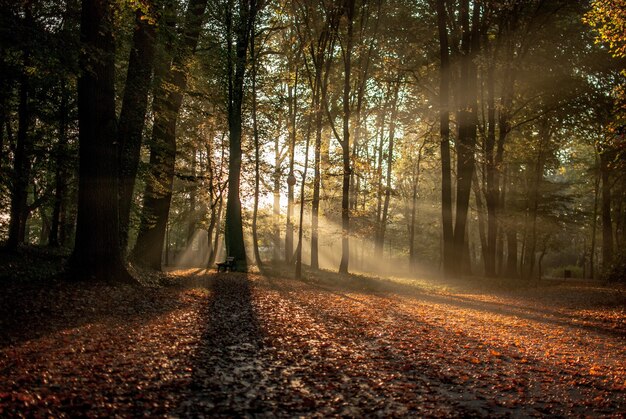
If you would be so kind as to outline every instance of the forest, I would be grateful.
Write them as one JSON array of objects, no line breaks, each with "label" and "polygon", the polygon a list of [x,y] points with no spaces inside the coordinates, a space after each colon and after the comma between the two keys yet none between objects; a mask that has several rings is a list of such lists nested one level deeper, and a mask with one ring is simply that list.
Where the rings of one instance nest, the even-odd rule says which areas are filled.
[{"label": "forest", "polygon": [[132,416],[409,416],[619,416],[626,413],[626,46],[626,1],[613,0],[0,0],[0,307],[0,417]]}]

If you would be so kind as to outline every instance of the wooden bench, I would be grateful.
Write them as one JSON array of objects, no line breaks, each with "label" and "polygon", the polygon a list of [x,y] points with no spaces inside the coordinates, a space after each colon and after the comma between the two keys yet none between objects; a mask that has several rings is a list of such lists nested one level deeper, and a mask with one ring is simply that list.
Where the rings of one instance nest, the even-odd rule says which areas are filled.
[{"label": "wooden bench", "polygon": [[234,272],[236,270],[236,266],[235,257],[230,256],[226,257],[225,261],[216,263],[217,267],[217,271],[220,272],[223,268],[224,272],[226,272],[230,269],[231,272]]}]

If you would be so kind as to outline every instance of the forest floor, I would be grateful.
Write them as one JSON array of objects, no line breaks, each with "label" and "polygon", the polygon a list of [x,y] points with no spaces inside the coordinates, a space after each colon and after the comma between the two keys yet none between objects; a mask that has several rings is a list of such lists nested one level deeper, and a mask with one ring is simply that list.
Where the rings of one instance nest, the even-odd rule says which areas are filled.
[{"label": "forest floor", "polygon": [[495,417],[560,416],[622,416],[626,414],[626,289],[614,286],[573,282],[549,282],[534,286],[470,279],[454,283],[431,280],[387,280],[325,272],[307,273],[305,282],[291,279],[292,274],[279,267],[266,274],[218,273],[201,270],[176,271],[144,288],[51,280],[8,280],[21,270],[17,266],[0,278],[0,417],[127,416],[207,417],[248,416],[262,417],[483,416]]}]

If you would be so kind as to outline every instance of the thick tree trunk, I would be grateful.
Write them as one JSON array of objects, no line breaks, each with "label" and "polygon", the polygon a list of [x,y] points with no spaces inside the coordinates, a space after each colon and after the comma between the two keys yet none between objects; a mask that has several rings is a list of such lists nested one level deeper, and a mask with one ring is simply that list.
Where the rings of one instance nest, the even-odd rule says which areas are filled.
[{"label": "thick tree trunk", "polygon": [[190,0],[185,19],[185,26],[180,45],[164,80],[159,81],[153,102],[154,123],[150,148],[150,173],[147,180],[144,195],[142,214],[137,241],[133,250],[133,257],[138,263],[156,270],[160,270],[165,234],[171,201],[176,153],[176,124],[187,83],[186,64],[195,51],[202,26],[204,14],[208,0]]},{"label": "thick tree trunk", "polygon": [[[228,79],[229,83],[228,112],[229,131],[230,135],[229,152],[228,194],[226,210],[225,240],[226,244],[226,251],[229,256],[234,257],[238,268],[243,271],[247,271],[247,259],[243,235],[242,214],[240,195],[240,184],[242,157],[242,109],[244,89],[244,79],[246,67],[250,33],[253,28],[252,24],[256,10],[256,2],[250,3],[240,0],[239,7],[239,14],[235,29],[236,47],[234,56],[232,50],[232,42],[228,46]],[[232,11],[228,11],[228,26],[232,27]],[[232,38],[232,29],[230,29],[228,39]]]},{"label": "thick tree trunk", "polygon": [[[460,16],[463,34],[461,44],[462,55],[461,60],[461,72],[459,85],[460,107],[458,114],[457,164],[456,213],[454,228],[454,252],[457,261],[463,261],[463,257],[466,237],[466,228],[472,179],[474,173],[475,157],[474,158],[477,130],[477,103],[476,90],[477,76],[476,65],[472,60],[478,50],[479,42],[477,34],[478,26],[479,6],[474,4],[474,12],[471,26],[469,16],[469,0],[461,1]],[[454,266],[456,274],[461,274],[462,265],[458,263]]]},{"label": "thick tree trunk", "polygon": [[81,19],[81,38],[83,45],[83,67],[92,70],[83,72],[78,83],[79,131],[79,178],[78,211],[75,246],[70,262],[75,278],[85,280],[101,280],[111,282],[135,282],[124,266],[119,240],[118,203],[118,186],[119,176],[115,105],[115,44],[113,36],[113,6],[110,0],[83,0]]},{"label": "thick tree trunk", "polygon": [[[130,54],[122,106],[119,123],[120,165],[120,209],[120,239],[123,252],[127,246],[133,194],[140,156],[140,152],[148,102],[148,95],[151,83],[155,45],[156,27],[139,8],[136,13],[132,47]],[[153,13],[153,6],[151,0],[148,4]]]}]

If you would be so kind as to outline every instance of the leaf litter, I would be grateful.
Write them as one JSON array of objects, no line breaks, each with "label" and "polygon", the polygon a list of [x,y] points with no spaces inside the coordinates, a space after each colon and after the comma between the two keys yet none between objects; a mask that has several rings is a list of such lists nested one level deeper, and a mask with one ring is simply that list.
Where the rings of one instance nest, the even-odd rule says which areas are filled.
[{"label": "leaf litter", "polygon": [[0,299],[0,417],[136,416],[165,417],[299,416],[314,417],[476,416],[489,417],[529,416],[620,417],[626,413],[625,323],[623,294],[606,295],[606,289],[556,287],[533,289],[468,292],[456,289],[425,289],[327,273],[309,274],[307,281],[296,281],[281,273],[269,275],[230,273],[226,274],[182,272],[170,275],[170,286],[140,288],[59,282],[8,286]]}]

